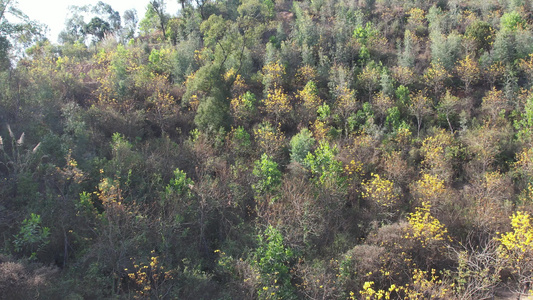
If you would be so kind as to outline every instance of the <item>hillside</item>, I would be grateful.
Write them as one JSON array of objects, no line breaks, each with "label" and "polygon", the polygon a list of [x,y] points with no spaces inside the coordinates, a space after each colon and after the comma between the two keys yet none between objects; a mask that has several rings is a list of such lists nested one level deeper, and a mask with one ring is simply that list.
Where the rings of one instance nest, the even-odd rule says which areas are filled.
[{"label": "hillside", "polygon": [[2,11],[18,15],[19,24],[0,16],[0,299],[488,299],[503,291],[526,298],[533,280],[533,3],[528,0],[411,1],[395,0],[302,0],[181,1],[178,14],[167,13],[164,0],[151,0],[146,12],[128,11],[122,16],[105,2],[83,7],[73,6],[57,45],[43,38],[42,26],[24,17],[12,1],[0,0]]}]

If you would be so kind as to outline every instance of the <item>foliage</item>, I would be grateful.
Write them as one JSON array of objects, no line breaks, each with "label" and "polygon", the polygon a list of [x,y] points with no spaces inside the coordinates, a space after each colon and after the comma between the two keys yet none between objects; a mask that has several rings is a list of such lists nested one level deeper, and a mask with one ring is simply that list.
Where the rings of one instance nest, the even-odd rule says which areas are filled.
[{"label": "foliage", "polygon": [[238,120],[246,120],[252,118],[257,109],[256,110],[257,101],[255,95],[248,91],[243,94],[231,100],[231,109],[235,118]]},{"label": "foliage", "polygon": [[20,229],[13,242],[14,246],[16,252],[20,252],[24,251],[30,253],[30,259],[36,259],[37,253],[45,246],[50,242],[49,238],[50,234],[50,228],[41,225],[41,216],[33,213],[31,213],[30,218],[23,221]]},{"label": "foliage", "polygon": [[525,28],[526,23],[523,19],[518,12],[514,11],[513,12],[509,12],[502,15],[500,19],[500,24],[501,30],[508,31],[512,31]]},{"label": "foliage", "polygon": [[286,142],[285,134],[280,130],[280,124],[275,128],[271,123],[267,122],[263,122],[257,126],[254,130],[254,136],[257,144],[264,153],[276,158],[280,157]]},{"label": "foliage", "polygon": [[408,219],[410,227],[406,234],[406,238],[413,238],[422,244],[422,247],[426,247],[431,244],[438,243],[447,242],[451,241],[451,237],[449,237],[446,227],[436,218],[430,213],[431,205],[429,202],[422,202],[421,206],[417,207],[414,213],[411,213]]},{"label": "foliage", "polygon": [[0,298],[91,299],[147,298],[158,299],[401,299],[487,299],[503,288],[524,294],[531,280],[529,222],[533,207],[532,93],[533,67],[533,36],[528,19],[532,12],[528,1],[420,1],[390,0],[289,2],[269,0],[217,1],[179,1],[180,10],[168,11],[164,0],[152,1],[138,16],[131,10],[120,15],[106,3],[71,7],[58,44],[42,39],[42,26],[30,20],[10,1],[0,1],[0,234]]},{"label": "foliage", "polygon": [[281,179],[282,173],[278,168],[278,164],[271,159],[267,154],[262,154],[261,159],[254,162],[254,168],[252,174],[257,178],[257,182],[252,187],[258,196],[266,195],[271,194],[277,191],[281,183]]},{"label": "foliage", "polygon": [[527,290],[533,278],[533,268],[531,252],[533,251],[533,232],[529,213],[520,211],[518,211],[510,217],[511,221],[512,231],[504,233],[498,238],[501,244],[499,248],[499,253],[508,263],[512,273],[516,275],[517,287],[518,293],[531,293]]},{"label": "foliage", "polygon": [[327,141],[320,141],[317,149],[312,153],[308,152],[303,162],[306,167],[311,171],[317,183],[327,188],[333,188],[333,187],[342,189],[344,185],[345,179],[342,175],[342,163],[335,158],[337,151],[335,144],[332,148]]},{"label": "foliage", "polygon": [[475,84],[479,77],[480,72],[479,67],[477,63],[471,56],[472,55],[467,55],[463,60],[459,61],[459,65],[456,68],[457,73],[465,85],[465,90],[467,93],[470,92],[470,85]]},{"label": "foliage", "polygon": [[299,133],[292,137],[290,142],[291,150],[291,161],[301,163],[303,163],[308,154],[312,149],[316,140],[312,136],[311,132],[307,128],[303,128]]},{"label": "foliage", "polygon": [[191,196],[191,190],[193,187],[194,183],[191,179],[187,177],[186,173],[179,169],[174,170],[174,178],[172,178],[168,184],[165,189],[167,194],[171,194],[175,193],[179,195]]},{"label": "foliage", "polygon": [[277,123],[282,120],[284,116],[285,116],[290,112],[291,108],[289,98],[287,94],[285,94],[281,88],[274,87],[273,91],[268,93],[267,97],[263,101],[265,112],[269,115],[273,116],[274,122]]},{"label": "foliage", "polygon": [[163,298],[168,294],[168,287],[163,286],[166,282],[172,279],[172,270],[166,271],[159,261],[159,256],[155,256],[155,250],[152,250],[148,264],[147,263],[132,261],[133,265],[133,269],[129,270],[126,267],[124,271],[127,272],[128,277],[133,281],[136,288],[136,294],[135,298],[140,298],[140,299],[148,297]]},{"label": "foliage", "polygon": [[362,188],[362,197],[368,201],[371,201],[373,206],[374,205],[379,208],[379,212],[385,214],[386,217],[390,217],[394,215],[398,212],[397,208],[399,205],[399,194],[395,191],[394,186],[392,181],[382,178],[377,174],[371,174],[372,179],[361,184]]},{"label": "foliage", "polygon": [[265,231],[257,236],[258,246],[253,255],[253,264],[258,269],[260,278],[260,285],[257,292],[259,299],[296,299],[291,283],[290,263],[294,255],[293,251],[289,248],[283,245],[283,237],[279,231],[272,226],[268,226]]}]

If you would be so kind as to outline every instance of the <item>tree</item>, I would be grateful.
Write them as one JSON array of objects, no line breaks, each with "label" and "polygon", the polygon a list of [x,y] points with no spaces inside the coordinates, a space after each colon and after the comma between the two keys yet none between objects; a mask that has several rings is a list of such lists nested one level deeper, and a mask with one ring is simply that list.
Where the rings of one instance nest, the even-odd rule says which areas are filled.
[{"label": "tree", "polygon": [[275,87],[273,91],[269,92],[267,96],[263,101],[264,107],[265,112],[270,115],[274,117],[274,123],[276,124],[287,114],[291,111],[289,96],[280,88]]},{"label": "tree", "polygon": [[230,104],[232,113],[234,117],[235,121],[241,122],[245,122],[251,120],[257,112],[257,100],[255,95],[248,91],[243,94],[237,97],[232,99]]},{"label": "tree", "polygon": [[90,22],[84,25],[82,32],[85,34],[93,35],[96,39],[93,41],[98,41],[103,39],[107,33],[111,32],[111,27],[109,23],[97,17],[93,17]]},{"label": "tree", "polygon": [[450,119],[454,114],[456,114],[459,108],[460,104],[459,98],[451,94],[450,90],[447,90],[445,96],[442,98],[437,107],[437,111],[445,116],[449,126],[450,132],[452,133],[454,132]]},{"label": "tree", "polygon": [[451,71],[459,57],[461,49],[461,38],[462,36],[457,33],[453,32],[447,36],[437,30],[433,30],[430,34],[431,44],[431,59],[432,65],[439,64],[447,71]]},{"label": "tree", "polygon": [[134,9],[130,9],[125,11],[124,12],[123,17],[122,17],[124,24],[120,35],[121,37],[122,42],[125,43],[134,37],[137,27],[139,21],[137,13],[138,12]]},{"label": "tree", "polygon": [[503,91],[494,88],[487,92],[485,96],[482,100],[482,104],[481,108],[483,112],[484,112],[488,115],[490,122],[496,122],[501,111],[504,111],[508,109],[508,105],[507,100],[503,95]]},{"label": "tree", "polygon": [[0,67],[5,67],[6,70],[10,65],[10,61],[13,55],[18,55],[21,53],[12,53],[13,49],[17,52],[21,50],[16,48],[20,46],[20,47],[24,48],[41,37],[43,28],[42,25],[32,20],[17,7],[17,0],[0,0]]},{"label": "tree", "polygon": [[312,149],[316,140],[312,137],[312,133],[306,128],[304,128],[297,134],[291,139],[290,144],[291,148],[291,152],[290,157],[291,157],[291,161],[296,162],[302,164],[304,161],[307,155]]},{"label": "tree", "polygon": [[258,270],[260,278],[260,285],[258,288],[258,293],[259,299],[297,299],[291,284],[291,275],[289,266],[294,255],[293,250],[283,245],[283,237],[279,231],[270,225],[266,229],[266,230],[257,236],[258,246],[253,255],[253,265]]},{"label": "tree", "polygon": [[153,10],[157,16],[158,20],[159,26],[163,35],[163,40],[166,40],[166,28],[169,20],[169,16],[168,15],[165,11],[166,9],[166,5],[165,0],[151,0],[149,4],[151,8],[149,6],[148,10],[153,9]]},{"label": "tree", "polygon": [[362,182],[361,186],[362,188],[361,196],[368,201],[371,206],[375,208],[377,213],[387,220],[389,220],[399,212],[398,208],[399,204],[400,196],[396,190],[393,182],[382,177],[378,174],[371,174],[372,179]]},{"label": "tree", "polygon": [[408,30],[406,30],[404,35],[403,50],[399,49],[398,58],[399,67],[410,69],[415,66],[416,52],[415,48],[416,36]]},{"label": "tree", "polygon": [[528,212],[518,211],[510,217],[511,221],[512,231],[500,234],[502,235],[498,239],[502,245],[499,248],[499,253],[504,260],[506,260],[511,271],[515,275],[516,287],[513,289],[520,295],[529,293],[528,289],[533,281],[533,228],[530,215]]},{"label": "tree", "polygon": [[[79,42],[84,43],[89,35],[93,35],[93,42],[97,42],[101,40],[108,34],[119,32],[121,28],[121,18],[119,13],[112,8],[109,4],[99,1],[96,5],[74,6],[69,6],[69,12],[70,16],[65,23],[65,29],[59,34],[59,40],[64,43],[72,43]],[[85,22],[85,17],[91,17],[89,23]]]},{"label": "tree", "polygon": [[437,176],[441,180],[443,180],[450,184],[454,177],[454,157],[458,149],[457,143],[455,141],[451,132],[448,132],[443,129],[436,129],[432,135],[427,137],[423,142],[420,148],[420,151],[423,156],[422,164],[424,172],[430,174]]},{"label": "tree", "polygon": [[263,122],[257,126],[254,130],[254,137],[259,148],[265,153],[279,161],[282,155],[282,151],[286,144],[286,140],[285,135],[280,129],[280,125],[274,126],[268,122]]},{"label": "tree", "polygon": [[256,183],[252,185],[253,190],[256,192],[257,196],[264,196],[271,195],[276,192],[281,184],[281,179],[282,175],[281,171],[279,171],[277,163],[273,161],[271,157],[264,153],[263,153],[260,160],[254,161],[254,168],[252,173],[257,179]]},{"label": "tree", "polygon": [[411,102],[408,108],[409,112],[416,118],[417,122],[417,136],[420,137],[420,131],[423,119],[427,115],[431,112],[430,99],[424,95],[423,91],[419,91],[419,92],[411,96]]},{"label": "tree", "polygon": [[362,72],[356,77],[360,83],[368,93],[369,101],[371,100],[374,91],[379,85],[381,77],[381,71],[379,66],[373,61],[366,65]]},{"label": "tree", "polygon": [[155,31],[159,32],[162,36],[162,40],[166,40],[167,25],[170,17],[166,12],[166,5],[165,0],[150,0],[144,17],[140,23],[140,31],[146,34],[150,34]]},{"label": "tree", "polygon": [[478,128],[468,131],[464,137],[464,141],[467,146],[468,151],[473,154],[473,160],[469,162],[473,169],[471,173],[474,177],[478,177],[487,171],[497,159],[497,155],[502,151],[502,139],[507,135],[505,127],[501,127],[491,126],[491,122],[486,122]]},{"label": "tree", "polygon": [[431,203],[424,201],[420,206],[416,207],[415,212],[410,214],[408,217],[409,227],[405,238],[411,238],[416,240],[422,244],[422,247],[443,247],[445,243],[451,241],[447,228],[431,213]]},{"label": "tree", "polygon": [[318,107],[323,104],[323,100],[319,97],[317,88],[315,82],[309,81],[302,90],[298,91],[296,98],[303,103],[302,112],[302,116],[301,116],[303,124],[307,124],[315,119]]},{"label": "tree", "polygon": [[327,141],[320,141],[318,148],[313,153],[309,152],[303,162],[304,166],[310,170],[316,183],[326,188],[343,189],[345,186],[345,178],[343,175],[342,163],[334,157],[338,151],[336,146],[331,147]]},{"label": "tree", "polygon": [[470,89],[471,85],[476,83],[479,78],[480,74],[480,70],[477,61],[472,58],[472,55],[468,54],[464,59],[459,61],[457,67],[456,65],[456,70],[459,76],[465,85],[465,91],[467,94],[470,93]]},{"label": "tree", "polygon": [[342,89],[338,87],[337,89],[335,113],[339,115],[344,125],[344,133],[347,137],[350,131],[349,125],[350,121],[350,117],[355,113],[360,106],[360,103],[355,96],[355,92],[351,89],[347,87],[342,88]]},{"label": "tree", "polygon": [[424,74],[424,80],[428,87],[433,88],[434,95],[438,97],[443,89],[445,85],[445,81],[451,76],[442,63],[433,61],[432,61],[430,66]]},{"label": "tree", "polygon": [[465,33],[465,37],[471,39],[474,43],[474,49],[477,51],[489,51],[490,47],[494,40],[495,31],[489,23],[482,21],[478,20],[469,25],[466,29]]},{"label": "tree", "polygon": [[526,22],[518,12],[514,11],[503,14],[500,19],[500,26],[501,30],[506,31],[514,31],[520,29],[524,29],[526,25]]}]

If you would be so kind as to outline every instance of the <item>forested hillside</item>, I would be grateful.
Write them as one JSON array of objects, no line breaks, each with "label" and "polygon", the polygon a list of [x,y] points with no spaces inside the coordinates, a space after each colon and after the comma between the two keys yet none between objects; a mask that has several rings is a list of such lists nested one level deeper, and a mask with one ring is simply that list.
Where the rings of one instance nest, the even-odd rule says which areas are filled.
[{"label": "forested hillside", "polygon": [[503,291],[526,295],[533,285],[533,2],[529,0],[226,0],[179,0],[180,12],[168,12],[164,0],[152,0],[144,12],[127,11],[122,16],[106,3],[71,7],[57,45],[42,37],[42,25],[32,22],[9,0],[0,0],[0,299],[488,299]]}]

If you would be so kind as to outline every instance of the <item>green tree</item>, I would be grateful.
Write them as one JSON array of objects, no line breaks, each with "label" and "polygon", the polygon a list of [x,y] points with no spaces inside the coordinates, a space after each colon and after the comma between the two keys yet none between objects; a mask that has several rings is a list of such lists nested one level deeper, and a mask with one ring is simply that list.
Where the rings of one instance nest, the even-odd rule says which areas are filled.
[{"label": "green tree", "polygon": [[13,50],[21,50],[20,48],[26,47],[41,37],[43,28],[41,24],[31,20],[28,16],[17,7],[17,0],[0,0],[0,69],[7,69],[10,65],[10,61],[13,55],[17,55],[20,53],[13,53]]},{"label": "green tree", "polygon": [[327,188],[342,189],[344,188],[345,180],[343,173],[342,163],[335,158],[338,151],[336,146],[331,147],[327,141],[321,141],[317,149],[313,153],[309,152],[305,158],[303,163],[311,172],[317,184],[321,185]]},{"label": "green tree", "polygon": [[150,0],[145,14],[139,25],[142,34],[151,34],[157,32],[162,35],[162,41],[166,40],[167,25],[170,17],[166,12],[166,0]]},{"label": "green tree", "polygon": [[465,35],[466,39],[471,39],[474,43],[474,49],[477,51],[486,51],[490,50],[490,46],[494,41],[494,30],[490,24],[486,22],[482,21],[475,21],[466,28]]},{"label": "green tree", "polygon": [[15,237],[14,244],[16,252],[26,251],[30,253],[30,258],[35,259],[38,252],[45,246],[49,243],[50,229],[47,227],[42,226],[41,216],[33,213],[31,213],[30,218],[23,221],[19,232]]},{"label": "green tree", "polygon": [[290,157],[293,162],[303,163],[307,155],[312,149],[316,140],[312,137],[312,133],[306,128],[303,128],[299,133],[292,137],[290,142],[291,148],[291,152]]},{"label": "green tree", "polygon": [[134,9],[130,9],[125,11],[124,11],[122,19],[123,19],[123,23],[124,23],[121,31],[120,32],[120,36],[122,43],[125,43],[134,37],[136,32],[139,20],[138,18],[137,11]]},{"label": "green tree", "polygon": [[[65,44],[68,43],[72,44],[78,42],[84,43],[89,35],[93,36],[93,43],[102,40],[105,36],[107,34],[119,32],[121,28],[121,18],[119,13],[112,8],[109,4],[99,1],[96,5],[74,6],[69,6],[69,12],[70,16],[65,23],[65,29],[59,34],[59,40]],[[85,17],[92,17],[88,23],[85,21]]]},{"label": "green tree", "polygon": [[278,189],[281,184],[281,180],[282,174],[278,168],[278,164],[274,161],[267,154],[263,154],[260,160],[255,161],[254,166],[252,173],[257,179],[257,182],[254,184],[252,186],[257,195],[265,195],[273,193]]},{"label": "green tree", "polygon": [[518,29],[524,29],[526,25],[526,22],[518,12],[514,11],[506,13],[500,18],[500,30],[509,31],[514,31]]},{"label": "green tree", "polygon": [[257,292],[260,299],[297,299],[293,286],[291,284],[291,278],[290,267],[294,254],[292,250],[283,244],[283,235],[276,229],[269,225],[264,232],[257,236],[258,246],[253,255],[253,264],[260,274],[260,285]]}]

